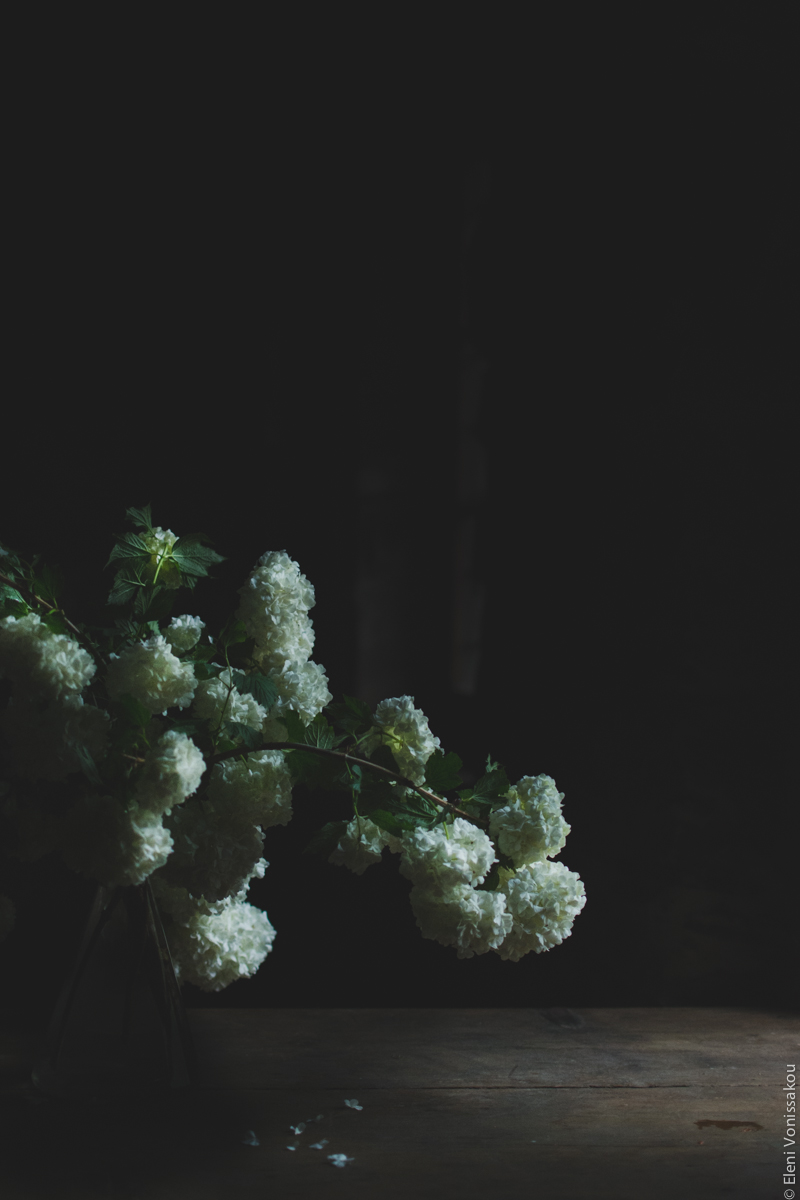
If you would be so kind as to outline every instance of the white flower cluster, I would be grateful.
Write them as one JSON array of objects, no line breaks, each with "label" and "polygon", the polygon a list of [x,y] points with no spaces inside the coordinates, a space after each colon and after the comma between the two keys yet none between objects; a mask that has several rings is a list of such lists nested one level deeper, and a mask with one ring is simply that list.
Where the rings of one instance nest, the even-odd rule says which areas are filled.
[{"label": "white flower cluster", "polygon": [[586,901],[584,885],[577,873],[570,871],[561,863],[544,860],[535,862],[516,871],[515,875],[500,886],[506,898],[508,909],[513,918],[513,928],[498,951],[501,958],[515,962],[530,951],[538,953],[548,950],[570,935],[574,919],[584,906]]},{"label": "white flower cluster", "polygon": [[484,831],[463,818],[457,818],[446,828],[441,824],[431,829],[416,828],[404,837],[401,852],[400,873],[415,885],[427,887],[432,885],[441,891],[456,885],[482,883],[496,858],[494,847],[490,839]]},{"label": "white flower cluster", "polygon": [[490,834],[501,851],[512,859],[515,866],[519,867],[557,855],[564,846],[571,828],[563,818],[560,807],[565,794],[557,791],[553,779],[545,774],[535,777],[525,776],[502,797],[509,802],[492,812],[490,818]]},{"label": "white flower cluster", "polygon": [[97,761],[107,752],[110,717],[105,711],[84,702],[82,697],[73,692],[56,701],[36,702],[13,697],[6,708],[0,711],[0,730],[8,747],[17,773],[22,779],[59,781],[81,769],[77,748],[82,747]]},{"label": "white flower cluster", "polygon": [[[172,886],[155,875],[151,883],[160,909],[167,914],[165,931],[178,983],[188,982],[207,992],[220,991],[239,978],[252,976],[261,966],[272,947],[276,932],[264,911],[245,901],[249,878],[235,896],[227,896],[215,904],[193,896],[184,888]],[[263,877],[267,864],[262,857],[251,876]]]},{"label": "white flower cluster", "polygon": [[174,849],[164,873],[166,881],[176,886],[184,887],[193,895],[215,902],[238,891],[246,878],[250,877],[263,851],[263,835],[260,828],[251,821],[237,816],[224,807],[208,800],[198,798],[175,808],[165,820],[174,840]]},{"label": "white flower cluster", "polygon": [[315,602],[314,588],[285,551],[272,551],[261,556],[248,582],[238,591],[241,599],[236,615],[244,623],[248,636],[255,640],[254,659],[276,684],[280,698],[269,714],[272,721],[288,710],[296,711],[307,726],[332,698],[322,666],[309,661],[314,643],[314,631],[308,612]]},{"label": "white flower cluster", "polygon": [[267,710],[257,703],[254,696],[248,693],[240,693],[235,685],[232,668],[225,668],[218,677],[198,682],[193,705],[193,713],[201,718],[210,718],[213,728],[217,728],[222,720],[237,722],[259,731],[267,718]]},{"label": "white flower cluster", "polygon": [[164,734],[147,756],[136,777],[135,799],[142,809],[159,816],[170,813],[172,808],[196,792],[205,769],[205,761],[200,750],[187,735],[171,730]]},{"label": "white flower cluster", "polygon": [[387,744],[391,750],[400,772],[414,784],[420,785],[424,782],[425,764],[435,750],[441,748],[439,737],[434,738],[430,732],[425,714],[414,706],[414,696],[401,696],[382,701],[378,704],[373,720],[376,728],[361,744],[362,751],[368,756],[381,744]]},{"label": "white flower cluster", "polygon": [[140,535],[151,555],[151,562],[154,569],[159,560],[164,560],[158,572],[158,583],[168,589],[178,589],[181,585],[180,570],[176,563],[166,558],[178,541],[178,537],[170,530],[164,530],[159,525],[149,533],[144,533]]},{"label": "white flower cluster", "polygon": [[216,810],[234,815],[237,820],[259,826],[263,829],[276,825],[286,825],[292,816],[292,779],[282,751],[268,750],[248,754],[244,760],[231,758],[225,759],[213,767],[207,789],[208,802]]},{"label": "white flower cluster", "polygon": [[106,676],[106,685],[110,698],[115,699],[128,692],[153,714],[166,711],[170,707],[186,708],[191,704],[197,685],[192,662],[184,663],[174,655],[165,637],[159,634],[126,647],[119,656],[113,652],[109,656],[110,663]]},{"label": "white flower cluster", "polygon": [[392,852],[399,853],[402,845],[401,839],[387,833],[368,818],[358,816],[351,820],[328,860],[332,864],[345,866],[358,875],[363,874],[367,867],[381,861],[383,847],[388,846]]},{"label": "white flower cluster", "polygon": [[90,654],[66,635],[53,632],[33,612],[21,617],[8,616],[0,620],[0,678],[6,678],[14,682],[17,695],[29,699],[57,700],[82,691],[94,676],[97,668]]},{"label": "white flower cluster", "polygon": [[160,816],[133,803],[127,811],[113,796],[87,793],[74,804],[62,823],[59,850],[64,861],[69,868],[106,886],[138,885],[165,864],[172,850],[173,841]]},{"label": "white flower cluster", "polygon": [[200,618],[187,615],[171,618],[170,624],[164,631],[164,636],[176,654],[188,653],[197,643],[205,624]]}]

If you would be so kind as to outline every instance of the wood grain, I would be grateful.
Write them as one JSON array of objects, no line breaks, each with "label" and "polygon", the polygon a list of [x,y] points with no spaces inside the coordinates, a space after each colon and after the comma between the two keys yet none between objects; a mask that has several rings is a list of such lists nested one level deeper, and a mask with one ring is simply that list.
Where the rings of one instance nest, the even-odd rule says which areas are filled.
[{"label": "wood grain", "polygon": [[[134,1104],[64,1104],[39,1097],[26,1078],[31,1044],[12,1024],[0,1022],[3,1152],[0,1194],[6,1200],[216,1200],[261,1194],[291,1200],[319,1194],[394,1200],[467,1198],[509,1200],[707,1200],[712,1196],[755,1200],[783,1194],[783,1088],[786,1062],[796,1061],[800,1047],[800,1015],[743,1010],[674,1008],[553,1011],[526,1009],[271,1010],[213,1009],[188,1010],[201,1064],[195,1089]],[[339,1170],[326,1161],[328,1153],[344,1153],[353,1159]],[[299,1122],[310,1122],[299,1136],[289,1130]],[[359,1100],[361,1111],[344,1105],[345,1099]],[[328,1141],[320,1151],[310,1147],[321,1137]],[[245,1144],[252,1129],[259,1145]]]}]

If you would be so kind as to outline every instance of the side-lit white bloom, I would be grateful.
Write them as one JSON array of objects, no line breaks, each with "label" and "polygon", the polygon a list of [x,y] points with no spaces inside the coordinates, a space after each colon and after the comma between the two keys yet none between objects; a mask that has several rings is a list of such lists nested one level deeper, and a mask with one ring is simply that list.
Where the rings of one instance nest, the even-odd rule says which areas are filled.
[{"label": "side-lit white bloom", "polygon": [[525,776],[505,794],[508,804],[490,813],[490,833],[500,850],[509,856],[517,867],[557,855],[564,846],[571,828],[563,818],[560,807],[565,794],[558,792],[553,779],[545,774],[535,777]]},{"label": "side-lit white bloom", "polygon": [[280,671],[272,669],[268,674],[278,688],[279,699],[270,711],[270,717],[275,718],[289,710],[297,712],[305,725],[309,724],[333,698],[327,686],[328,680],[321,665],[313,662],[287,663]]},{"label": "side-lit white bloom", "polygon": [[141,809],[134,803],[127,812],[114,797],[87,793],[72,808],[62,822],[59,850],[66,865],[76,872],[108,886],[138,885],[166,863],[172,849],[172,837],[163,824],[160,816]]},{"label": "side-lit white bloom", "polygon": [[205,680],[198,683],[193,706],[193,711],[198,717],[210,719],[214,728],[221,720],[237,722],[259,731],[267,717],[267,710],[257,702],[252,694],[239,692],[234,683],[232,669],[226,667],[217,678]]},{"label": "side-lit white bloom", "polygon": [[171,618],[170,624],[164,631],[164,636],[177,654],[185,653],[192,649],[198,642],[205,623],[198,617],[187,615]]},{"label": "side-lit white bloom", "polygon": [[501,958],[515,962],[530,951],[541,953],[559,944],[570,935],[574,919],[584,906],[586,901],[584,885],[577,873],[571,871],[561,863],[545,860],[533,863],[518,870],[514,877],[502,883],[500,890],[507,896],[507,907],[513,918],[513,928],[497,951]]},{"label": "side-lit white bloom", "polygon": [[272,551],[262,555],[247,582],[239,591],[241,599],[236,615],[243,621],[249,637],[254,637],[256,644],[254,658],[264,668],[282,668],[287,662],[304,663],[312,652],[314,641],[313,627],[307,613],[315,604],[314,588],[300,571],[298,564],[283,551]]},{"label": "side-lit white bloom", "polygon": [[0,678],[6,678],[14,682],[17,695],[23,698],[56,700],[82,691],[94,676],[97,668],[90,654],[75,641],[66,635],[53,632],[33,612],[19,618],[9,616],[0,620]]},{"label": "side-lit white bloom", "polygon": [[425,714],[414,706],[414,696],[404,696],[383,700],[378,704],[373,721],[377,728],[361,744],[363,753],[368,756],[381,744],[388,744],[401,773],[413,783],[419,785],[423,784],[425,764],[435,750],[441,748],[439,737],[434,738],[430,732]]},{"label": "side-lit white bloom", "polygon": [[81,770],[78,747],[83,747],[95,761],[102,760],[108,748],[109,715],[103,710],[85,703],[80,695],[68,693],[61,699],[43,703],[24,700],[14,696],[8,706],[0,711],[0,731],[7,746],[17,774],[23,779],[61,781],[69,774]]},{"label": "side-lit white bloom", "polygon": [[[165,931],[178,983],[189,982],[207,992],[222,990],[237,979],[252,976],[262,964],[272,947],[276,933],[265,912],[244,900],[244,891],[213,904],[189,894],[186,890],[171,887],[155,876],[153,880],[153,890],[160,908],[166,913]],[[257,874],[262,878],[266,864],[262,858]]]},{"label": "side-lit white bloom", "polygon": [[361,876],[367,867],[380,861],[383,847],[388,846],[398,851],[400,847],[400,839],[388,834],[368,818],[355,816],[349,823],[346,829],[328,860],[332,864],[346,866],[356,874]]},{"label": "side-lit white bloom", "polygon": [[197,685],[192,662],[183,662],[174,655],[170,646],[162,635],[155,635],[147,640],[137,642],[125,648],[120,655],[111,653],[106,679],[109,696],[114,699],[128,692],[153,714],[163,712],[172,707],[186,708],[191,704]]},{"label": "side-lit white bloom", "polygon": [[286,825],[292,816],[292,778],[283,753],[278,750],[253,752],[248,754],[244,760],[228,758],[214,765],[207,788],[207,802],[223,815],[232,814],[236,820],[259,826],[263,829],[276,825]]},{"label": "side-lit white bloom", "polygon": [[506,911],[506,897],[500,892],[478,891],[466,883],[443,889],[416,885],[411,890],[410,899],[416,922],[424,937],[457,948],[457,958],[462,959],[485,953],[500,946],[512,928],[512,918]]},{"label": "side-lit white bloom", "polygon": [[484,831],[463,818],[456,818],[445,830],[442,824],[431,829],[417,828],[403,836],[399,872],[414,884],[425,887],[434,886],[443,889],[460,884],[482,883],[492,864],[497,860],[492,842]]},{"label": "side-lit white bloom", "polygon": [[164,734],[146,756],[146,762],[137,770],[135,797],[141,808],[158,815],[171,812],[173,806],[179,804],[198,789],[205,768],[205,762],[201,751],[186,734],[171,730]]},{"label": "side-lit white bloom", "polygon": [[210,901],[216,901],[237,892],[245,879],[250,877],[263,851],[263,835],[259,827],[248,821],[238,819],[222,805],[218,808],[213,802],[195,798],[175,808],[164,820],[174,839],[174,850],[164,873],[166,880]]},{"label": "side-lit white bloom", "polygon": [[12,899],[5,895],[0,895],[0,943],[8,936],[15,924],[16,907]]},{"label": "side-lit white bloom", "polygon": [[168,556],[179,539],[171,530],[164,530],[158,525],[150,533],[144,532],[140,534],[151,555],[151,568],[155,579],[155,570],[158,570],[157,580],[160,585],[173,590],[181,587],[180,569],[174,561],[169,560]]}]

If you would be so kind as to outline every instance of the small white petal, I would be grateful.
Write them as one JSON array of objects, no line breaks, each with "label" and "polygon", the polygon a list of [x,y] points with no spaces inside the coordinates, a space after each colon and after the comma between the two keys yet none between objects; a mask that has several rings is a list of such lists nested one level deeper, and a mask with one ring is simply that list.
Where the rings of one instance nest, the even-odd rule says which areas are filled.
[{"label": "small white petal", "polygon": [[320,1149],[324,1147],[324,1146],[328,1144],[328,1139],[323,1139],[318,1142],[311,1145],[310,1148],[316,1149]]},{"label": "small white petal", "polygon": [[332,1154],[327,1156],[332,1165],[338,1167],[343,1167],[346,1163],[354,1161],[353,1157],[349,1157],[344,1154]]}]

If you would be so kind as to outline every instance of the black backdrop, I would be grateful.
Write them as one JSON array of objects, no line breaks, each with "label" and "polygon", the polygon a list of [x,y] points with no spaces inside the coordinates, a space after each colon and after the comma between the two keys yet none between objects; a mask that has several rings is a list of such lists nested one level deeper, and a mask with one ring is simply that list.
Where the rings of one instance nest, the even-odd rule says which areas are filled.
[{"label": "black backdrop", "polygon": [[[381,686],[383,695],[413,694],[445,748],[458,751],[473,776],[490,752],[515,778],[545,772],[556,778],[573,831],[560,858],[584,879],[589,901],[563,946],[511,965],[490,954],[467,961],[420,937],[394,857],[360,877],[298,853],[342,801],[297,793],[292,823],[266,832],[267,875],[250,888],[279,933],[258,976],[210,996],[186,986],[188,1005],[788,1004],[794,992],[790,903],[793,764],[787,528],[789,411],[794,406],[797,236],[792,208],[790,34],[774,15],[755,26],[735,8],[723,27],[546,30],[520,48],[513,30],[471,28],[384,40],[368,62],[322,34],[261,74],[240,45],[198,64],[165,55],[116,79],[118,59],[57,77],[34,73],[21,88],[9,371],[3,420],[3,540],[65,569],[67,610],[100,620],[112,572],[101,571],[127,505],[151,502],[156,522],[179,533],[203,529],[228,560],[177,607],[219,625],[259,554],[284,547],[316,586],[316,651],[336,694]],[[49,860],[30,873],[10,868],[19,924],[4,946],[4,1001],[48,1009],[93,889]],[[485,596],[475,691],[457,694],[452,679],[460,364],[465,344],[487,364],[475,430],[484,482],[476,508],[473,573]],[[468,250],[461,237],[468,180],[478,162],[490,180]],[[387,620],[380,670],[362,631],[370,585]]]}]

